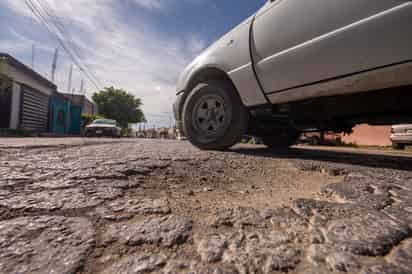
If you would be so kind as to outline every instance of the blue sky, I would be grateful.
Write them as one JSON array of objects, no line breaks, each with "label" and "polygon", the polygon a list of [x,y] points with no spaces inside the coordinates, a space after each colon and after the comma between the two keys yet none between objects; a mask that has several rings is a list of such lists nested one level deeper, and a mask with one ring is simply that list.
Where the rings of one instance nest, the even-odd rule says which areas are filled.
[{"label": "blue sky", "polygon": [[[49,18],[62,24],[71,41],[71,45],[76,48],[84,63],[100,81],[102,86],[113,86],[123,88],[142,99],[144,103],[144,110],[150,122],[159,125],[168,124],[169,119],[164,113],[171,113],[171,105],[174,99],[176,79],[186,64],[210,44],[257,10],[264,4],[266,0],[114,0],[31,0],[49,8],[57,19]],[[59,46],[57,40],[48,33],[43,25],[34,19],[24,0],[1,0],[0,5],[0,52],[7,52],[27,64],[31,64],[31,50],[34,43],[36,51],[35,69],[45,76],[49,78],[54,48]],[[56,82],[62,92],[67,90],[68,74],[71,61],[61,48],[56,77]],[[77,68],[74,72],[73,87],[79,89],[81,79],[85,78]],[[87,95],[91,95],[96,89],[90,82],[86,82]]]}]

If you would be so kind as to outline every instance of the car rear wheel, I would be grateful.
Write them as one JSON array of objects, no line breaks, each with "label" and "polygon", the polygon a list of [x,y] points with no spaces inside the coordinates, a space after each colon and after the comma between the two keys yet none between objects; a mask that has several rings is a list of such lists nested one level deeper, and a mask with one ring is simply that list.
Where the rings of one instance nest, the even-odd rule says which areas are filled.
[{"label": "car rear wheel", "polygon": [[209,150],[220,150],[229,148],[239,141],[247,128],[248,114],[233,86],[225,81],[209,81],[197,85],[191,92],[185,102],[183,109],[183,129],[186,136],[191,143],[199,148]]},{"label": "car rear wheel", "polygon": [[293,130],[289,130],[287,131],[281,132],[278,134],[270,136],[266,136],[262,137],[262,140],[264,144],[268,147],[272,149],[276,149],[287,148],[295,144],[296,144],[297,141],[299,137],[299,132]]}]

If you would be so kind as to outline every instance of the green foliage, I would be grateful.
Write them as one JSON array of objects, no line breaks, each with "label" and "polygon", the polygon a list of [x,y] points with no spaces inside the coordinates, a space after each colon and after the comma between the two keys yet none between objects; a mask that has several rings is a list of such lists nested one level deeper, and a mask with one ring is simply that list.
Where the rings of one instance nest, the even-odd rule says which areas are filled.
[{"label": "green foliage", "polygon": [[126,137],[124,136],[128,137],[129,133],[131,130],[129,128],[123,127],[121,131],[121,136]]},{"label": "green foliage", "polygon": [[94,120],[98,119],[102,119],[106,118],[100,115],[83,114],[82,115],[82,121],[83,126],[85,126],[91,124]]},{"label": "green foliage", "polygon": [[0,57],[0,74],[4,74],[6,69],[6,65],[7,59],[4,57]]},{"label": "green foliage", "polygon": [[113,87],[109,87],[94,94],[93,97],[94,102],[96,102],[100,114],[109,119],[113,119],[117,121],[122,127],[127,128],[129,123],[137,123],[145,121],[145,117],[141,109],[142,103],[141,98],[136,98],[128,93],[124,90],[120,89],[116,89]]},{"label": "green foliage", "polygon": [[11,88],[12,86],[12,80],[9,78],[5,76],[3,76],[0,72],[0,91],[3,91]]}]

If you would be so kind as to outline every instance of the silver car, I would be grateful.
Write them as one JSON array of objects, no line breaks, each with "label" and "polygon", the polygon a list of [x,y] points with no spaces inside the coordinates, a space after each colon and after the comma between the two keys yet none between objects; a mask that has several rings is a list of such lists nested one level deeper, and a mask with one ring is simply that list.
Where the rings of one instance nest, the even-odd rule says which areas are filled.
[{"label": "silver car", "polygon": [[258,136],[270,147],[284,147],[294,144],[301,132],[317,130],[340,132],[349,132],[358,123],[381,124],[390,124],[412,122],[412,110],[410,106],[412,99],[412,2],[403,0],[387,0],[383,1],[369,0],[270,0],[257,12],[211,46],[191,63],[182,73],[177,84],[177,100],[174,105],[174,111],[179,127],[193,144],[203,149],[225,149],[238,142],[243,134]]},{"label": "silver car", "polygon": [[391,134],[390,138],[394,149],[404,149],[408,145],[412,145],[412,124],[404,124],[402,125],[396,125],[392,126],[391,130]]},{"label": "silver car", "polygon": [[117,122],[115,120],[107,119],[99,119],[95,120],[90,124],[85,127],[84,135],[87,137],[115,137],[120,138],[121,136],[121,128],[117,126]]}]

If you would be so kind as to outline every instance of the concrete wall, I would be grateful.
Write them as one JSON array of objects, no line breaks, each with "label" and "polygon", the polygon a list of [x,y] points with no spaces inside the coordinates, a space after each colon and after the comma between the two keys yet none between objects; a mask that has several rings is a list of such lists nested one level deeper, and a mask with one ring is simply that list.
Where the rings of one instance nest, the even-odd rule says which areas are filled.
[{"label": "concrete wall", "polygon": [[97,106],[83,95],[75,94],[73,95],[67,94],[65,92],[64,96],[70,100],[72,102],[77,105],[82,106],[82,114],[87,114],[94,115],[98,114]]},{"label": "concrete wall", "polygon": [[21,87],[19,83],[13,82],[12,93],[11,109],[10,120],[10,127],[11,129],[15,129],[19,128],[20,114],[21,93]]},{"label": "concrete wall", "polygon": [[91,101],[85,100],[84,102],[83,109],[82,113],[85,114],[97,115],[98,114],[97,110],[97,106],[90,102]]}]

